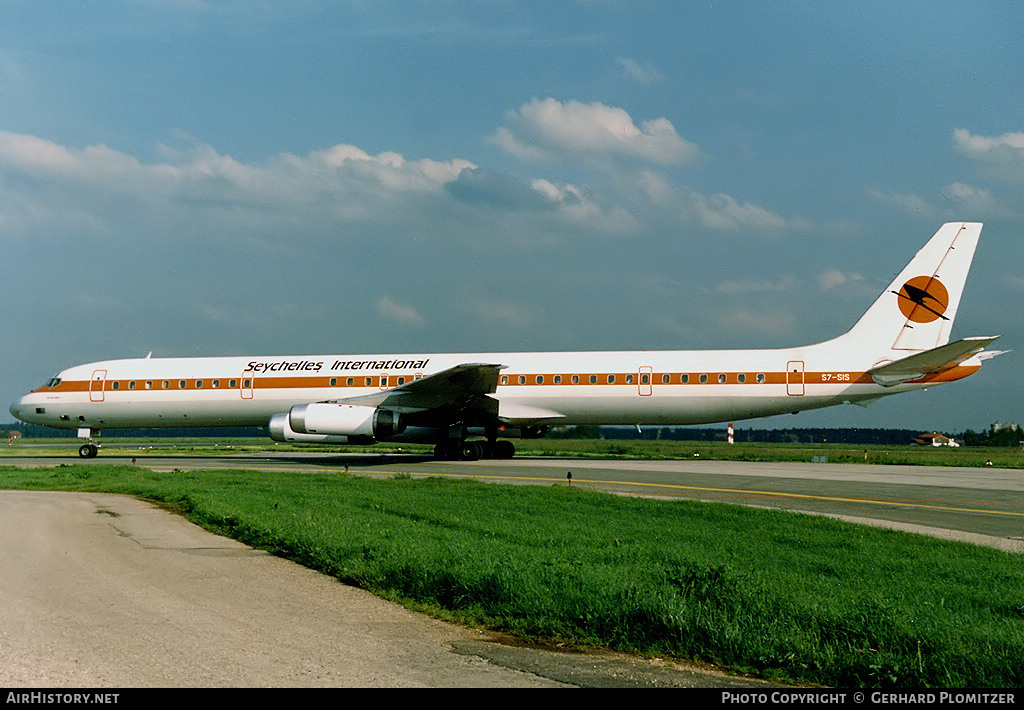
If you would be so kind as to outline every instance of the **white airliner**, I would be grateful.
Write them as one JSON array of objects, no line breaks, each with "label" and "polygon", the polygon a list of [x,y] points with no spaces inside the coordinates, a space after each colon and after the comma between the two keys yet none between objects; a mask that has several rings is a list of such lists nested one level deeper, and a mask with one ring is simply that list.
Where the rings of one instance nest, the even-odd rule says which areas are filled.
[{"label": "white airliner", "polygon": [[14,416],[34,424],[78,429],[83,458],[97,455],[93,438],[101,429],[221,426],[269,426],[271,439],[283,442],[361,444],[382,441],[433,442],[438,458],[512,457],[515,448],[508,438],[540,436],[548,425],[698,424],[746,419],[850,403],[864,404],[881,397],[965,378],[1000,351],[984,351],[997,337],[975,337],[949,342],[950,333],[982,225],[962,222],[944,224],[847,334],[822,343],[786,349],[754,350],[432,354],[413,352],[364,355],[119,359],[69,367],[9,407]]}]

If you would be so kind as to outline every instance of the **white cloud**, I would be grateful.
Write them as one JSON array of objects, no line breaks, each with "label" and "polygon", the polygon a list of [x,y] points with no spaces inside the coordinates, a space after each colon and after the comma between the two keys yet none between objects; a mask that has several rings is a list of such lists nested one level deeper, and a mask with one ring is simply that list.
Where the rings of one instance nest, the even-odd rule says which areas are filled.
[{"label": "white cloud", "polygon": [[1008,133],[995,137],[975,135],[964,129],[956,129],[953,133],[954,146],[957,151],[969,158],[987,167],[1000,177],[1016,181],[1024,177],[1024,132]]},{"label": "white cloud", "polygon": [[864,280],[862,275],[854,273],[848,274],[839,271],[835,269],[831,269],[821,273],[817,276],[816,281],[820,289],[825,290],[829,290],[852,283],[862,283]]},{"label": "white cloud", "polygon": [[699,157],[700,152],[696,145],[682,138],[667,118],[656,118],[637,125],[625,110],[595,102],[587,104],[576,101],[561,102],[551,98],[535,99],[506,114],[506,126],[500,128],[492,138],[494,143],[518,158],[531,161],[567,157],[601,163],[611,160],[633,162],[637,161],[664,165],[691,163]]},{"label": "white cloud", "polygon": [[663,76],[657,68],[649,64],[642,64],[632,59],[624,57],[620,57],[616,63],[623,69],[627,76],[641,84],[651,84],[659,82],[663,79]]},{"label": "white cloud", "polygon": [[377,300],[376,305],[377,314],[389,320],[411,325],[417,325],[423,323],[423,319],[416,309],[412,306],[393,300],[389,297],[383,296]]},{"label": "white cloud", "polygon": [[781,216],[755,204],[747,202],[742,203],[732,196],[721,192],[708,196],[689,189],[685,194],[687,202],[684,208],[689,215],[703,225],[716,230],[729,231],[738,231],[742,229],[751,229],[763,232],[774,232],[787,228],[787,220]]},{"label": "white cloud", "polygon": [[923,216],[934,216],[938,210],[924,199],[912,194],[886,193],[871,189],[868,193],[871,198],[877,202],[903,212]]},{"label": "white cloud", "polygon": [[737,295],[755,293],[780,292],[788,291],[795,285],[796,281],[792,276],[787,275],[782,277],[778,281],[764,280],[733,280],[722,282],[716,286],[716,291],[725,295]]}]

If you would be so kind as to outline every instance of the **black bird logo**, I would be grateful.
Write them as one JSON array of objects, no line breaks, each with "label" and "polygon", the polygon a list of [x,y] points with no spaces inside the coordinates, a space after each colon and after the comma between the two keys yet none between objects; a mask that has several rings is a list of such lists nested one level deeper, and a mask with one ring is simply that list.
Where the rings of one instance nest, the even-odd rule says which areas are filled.
[{"label": "black bird logo", "polygon": [[[950,320],[943,314],[947,306],[941,296],[945,294],[945,289],[938,280],[931,279],[927,280],[924,288],[914,284],[914,280],[920,282],[923,277],[919,277],[905,283],[899,292],[891,291],[900,298],[908,300],[916,306],[922,308],[935,316],[944,320]],[[934,318],[913,318],[913,307],[908,314],[906,309],[902,309],[907,316],[916,321],[923,322],[934,320]],[[926,300],[933,302],[935,307],[928,304]],[[929,292],[930,287],[935,293]]]}]

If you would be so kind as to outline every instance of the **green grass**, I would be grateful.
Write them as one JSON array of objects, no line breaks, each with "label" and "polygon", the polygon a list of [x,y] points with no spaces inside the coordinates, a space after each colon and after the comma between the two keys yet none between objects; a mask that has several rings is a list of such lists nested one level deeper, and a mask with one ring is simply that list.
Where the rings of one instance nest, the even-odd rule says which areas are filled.
[{"label": "green grass", "polygon": [[383,480],[338,475],[215,471],[155,473],[141,467],[75,466],[28,470],[0,467],[1,488],[110,491],[156,500],[214,530],[443,618],[505,630],[523,637],[699,660],[774,679],[849,687],[1024,687],[1024,566],[1020,555],[802,515],[719,504],[623,498],[562,486],[509,486],[406,476]]}]

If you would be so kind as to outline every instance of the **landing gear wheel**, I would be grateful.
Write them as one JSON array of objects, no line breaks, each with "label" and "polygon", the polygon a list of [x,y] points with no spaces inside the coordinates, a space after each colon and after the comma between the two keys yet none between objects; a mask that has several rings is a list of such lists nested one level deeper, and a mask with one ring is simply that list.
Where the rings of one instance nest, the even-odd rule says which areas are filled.
[{"label": "landing gear wheel", "polygon": [[79,456],[82,458],[93,458],[97,456],[98,452],[98,447],[93,444],[82,444],[79,449]]},{"label": "landing gear wheel", "polygon": [[467,441],[462,443],[459,448],[459,459],[466,461],[473,461],[478,460],[481,458],[483,451],[482,445],[478,442]]},{"label": "landing gear wheel", "polygon": [[513,442],[506,440],[495,441],[492,451],[493,458],[498,459],[512,459],[515,453],[515,448]]}]

